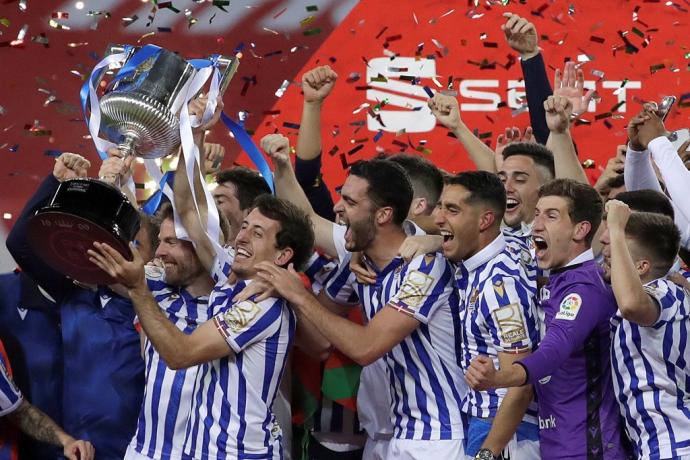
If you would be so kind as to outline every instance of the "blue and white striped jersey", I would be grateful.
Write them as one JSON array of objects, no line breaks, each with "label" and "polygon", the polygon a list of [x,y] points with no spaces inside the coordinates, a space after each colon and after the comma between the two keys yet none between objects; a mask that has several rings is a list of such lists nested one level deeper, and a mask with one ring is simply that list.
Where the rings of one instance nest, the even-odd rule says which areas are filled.
[{"label": "blue and white striped jersey", "polygon": [[[498,368],[498,352],[514,352],[531,351],[539,342],[539,323],[536,307],[537,284],[534,275],[534,263],[531,259],[523,257],[528,249],[516,240],[507,241],[502,233],[490,244],[470,258],[457,265],[455,275],[460,301],[459,318],[462,330],[461,348],[458,356],[464,373],[469,368],[471,361],[481,355],[490,356]],[[475,417],[494,417],[507,389],[483,391],[469,390],[462,406],[463,412]],[[533,402],[524,419],[536,423],[536,406]]]},{"label": "blue and white striped jersey", "polygon": [[9,414],[18,408],[22,401],[23,397],[19,389],[9,375],[4,362],[0,351],[0,417]]},{"label": "blue and white striped jersey", "polygon": [[[147,338],[144,347],[146,389],[138,421],[137,430],[129,446],[126,459],[142,458],[174,460],[190,458],[183,453],[186,428],[191,410],[191,403],[197,374],[198,366],[171,371]],[[162,281],[163,274],[159,272],[157,277],[153,271],[147,270],[148,286],[160,307],[176,327],[187,334],[191,334],[196,327],[209,319],[208,297],[193,298],[183,289],[171,286]]]},{"label": "blue and white striped jersey", "polygon": [[614,331],[611,350],[611,359],[614,381],[614,387],[628,434],[634,444],[636,458],[669,459],[690,455],[690,353],[688,342],[688,332],[690,328],[690,294],[664,277],[645,284],[645,290],[658,304],[661,313],[656,323],[648,327],[643,327],[622,318],[619,311],[611,320]]},{"label": "blue and white striped jersey", "polygon": [[265,459],[282,458],[281,431],[271,410],[287,360],[288,352],[293,341],[296,327],[296,316],[283,299],[270,298],[258,303],[249,300],[234,304],[231,299],[251,281],[240,281],[231,285],[220,275],[220,283],[215,286],[210,298],[210,307],[216,327],[232,351],[226,357],[200,365],[192,403],[192,413],[188,423],[185,444],[185,452],[195,459],[216,458]]},{"label": "blue and white striped jersey", "polygon": [[[379,384],[370,389],[370,398],[383,391],[380,382],[389,381],[391,404],[389,412],[394,428],[394,436],[398,438],[432,440],[464,438],[465,422],[459,406],[467,389],[455,356],[459,352],[458,305],[451,268],[441,253],[417,256],[408,265],[400,258],[393,259],[388,266],[377,272],[377,284],[367,285],[358,283],[349,269],[349,255],[343,259],[336,273],[330,278],[326,288],[329,297],[340,303],[349,300],[361,303],[366,320],[370,319],[387,304],[420,321],[419,327],[382,358],[386,365],[386,375],[380,375]],[[360,420],[370,434],[365,422],[365,408],[360,405]],[[366,366],[361,377],[364,381],[364,373],[372,366]]]}]

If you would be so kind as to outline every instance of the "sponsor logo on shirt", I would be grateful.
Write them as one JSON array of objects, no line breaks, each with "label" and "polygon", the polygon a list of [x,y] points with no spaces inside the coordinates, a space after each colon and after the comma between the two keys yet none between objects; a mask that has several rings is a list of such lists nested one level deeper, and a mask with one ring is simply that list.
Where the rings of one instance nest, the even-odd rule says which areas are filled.
[{"label": "sponsor logo on shirt", "polygon": [[550,414],[548,418],[544,419],[540,417],[538,418],[539,422],[539,429],[542,430],[548,429],[552,429],[556,428],[556,421],[554,416]]},{"label": "sponsor logo on shirt", "polygon": [[513,344],[527,339],[527,329],[524,323],[519,304],[513,303],[495,310],[491,313],[499,329],[499,334],[504,342],[511,344]]},{"label": "sponsor logo on shirt", "polygon": [[259,306],[255,303],[247,300],[238,303],[231,309],[224,314],[224,321],[227,327],[234,332],[244,329],[259,313],[261,310]]},{"label": "sponsor logo on shirt", "polygon": [[397,295],[397,303],[401,303],[409,307],[418,307],[425,300],[425,296],[434,281],[432,277],[417,270],[413,270],[408,273]]},{"label": "sponsor logo on shirt", "polygon": [[560,305],[559,310],[555,317],[555,319],[571,320],[575,319],[578,313],[582,303],[581,297],[576,293],[572,293],[565,296]]}]

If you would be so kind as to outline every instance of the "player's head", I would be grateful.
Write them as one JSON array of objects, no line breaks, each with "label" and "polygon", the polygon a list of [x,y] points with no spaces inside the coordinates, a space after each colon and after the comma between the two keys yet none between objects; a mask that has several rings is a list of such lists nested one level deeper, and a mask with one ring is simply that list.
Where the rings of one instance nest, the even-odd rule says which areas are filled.
[{"label": "player's head", "polygon": [[482,171],[469,171],[447,178],[439,204],[435,212],[435,222],[439,227],[444,240],[442,248],[445,256],[455,262],[469,258],[497,237],[500,232],[500,225],[504,214],[506,199],[506,192],[499,178],[494,174]]},{"label": "player's head", "polygon": [[173,286],[187,287],[204,276],[209,277],[208,273],[202,265],[191,242],[178,239],[175,230],[172,206],[168,203],[164,203],[156,214],[156,220],[159,224],[160,228],[158,236],[159,244],[154,255],[164,263],[166,283]]},{"label": "player's head", "polygon": [[413,198],[412,186],[408,175],[400,165],[391,161],[382,159],[360,160],[352,165],[349,174],[341,190],[341,199],[334,205],[334,210],[339,220],[348,227],[345,236],[345,248],[350,251],[361,251],[366,249],[371,245],[380,229],[387,226],[401,226],[406,217]]},{"label": "player's head", "polygon": [[[674,211],[673,206],[669,198],[661,192],[646,189],[644,190],[630,191],[622,192],[616,196],[616,200],[620,201],[628,205],[633,213],[657,213],[673,220],[674,216]],[[604,271],[605,278],[610,280],[610,244],[606,221],[604,220],[599,238],[602,247],[601,252],[603,259],[602,267]]]},{"label": "player's head", "polygon": [[564,266],[578,255],[591,247],[592,240],[602,218],[603,204],[601,198],[594,188],[588,185],[567,179],[557,179],[543,185],[539,190],[539,199],[536,207],[534,223],[532,234],[536,250],[537,261],[540,268],[549,269],[559,268]]},{"label": "player's head", "polygon": [[270,194],[271,192],[266,182],[259,173],[244,167],[238,166],[233,168],[221,171],[217,173],[216,178],[217,187],[213,190],[212,194],[220,211],[229,221],[231,230],[230,241],[234,240],[244,218],[249,211],[255,199],[262,194]]},{"label": "player's head", "polygon": [[148,262],[153,258],[159,244],[158,235],[160,228],[157,220],[140,211],[139,213],[140,223],[140,228],[135,237],[135,242],[143,260]]},{"label": "player's head", "polygon": [[542,145],[535,143],[515,143],[507,146],[503,152],[504,159],[498,174],[506,189],[507,199],[506,211],[504,217],[505,224],[510,227],[515,227],[523,223],[531,223],[534,217],[534,212],[538,198],[539,187],[555,177],[554,161],[552,152]]},{"label": "player's head", "polygon": [[400,153],[387,157],[389,160],[399,164],[406,172],[410,178],[413,190],[413,200],[408,213],[408,218],[413,219],[418,216],[425,215],[430,215],[433,211],[440,197],[443,187],[443,177],[441,172],[435,165],[425,158],[418,155]]},{"label": "player's head", "polygon": [[300,270],[307,261],[313,250],[314,240],[314,234],[312,224],[308,216],[291,203],[268,194],[264,194],[256,199],[252,208],[243,221],[235,240],[235,257],[231,270],[241,279],[250,279],[256,274],[255,265],[265,261],[274,263],[279,266],[285,267],[292,262],[296,270]]},{"label": "player's head", "polygon": [[[645,283],[666,275],[673,265],[678,254],[680,242],[680,233],[674,222],[669,216],[652,212],[633,212],[630,216],[625,228],[625,233],[627,246],[640,278]],[[610,236],[607,228],[601,238],[605,248],[605,264],[608,269],[606,273],[610,279]]]}]

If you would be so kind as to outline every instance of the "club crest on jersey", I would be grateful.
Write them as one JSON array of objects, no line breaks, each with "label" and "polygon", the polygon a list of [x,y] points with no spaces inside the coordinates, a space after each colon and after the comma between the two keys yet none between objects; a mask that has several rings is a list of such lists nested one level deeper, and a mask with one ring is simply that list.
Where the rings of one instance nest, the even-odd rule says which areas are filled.
[{"label": "club crest on jersey", "polygon": [[571,320],[575,319],[578,313],[582,303],[581,297],[576,293],[572,293],[565,296],[560,305],[559,310],[555,317],[555,319]]},{"label": "club crest on jersey", "polygon": [[471,295],[468,303],[468,307],[470,310],[474,310],[479,297],[479,290],[476,288],[474,288]]},{"label": "club crest on jersey", "polygon": [[502,280],[497,281],[493,283],[493,288],[498,297],[503,297],[505,292],[504,288],[504,284]]},{"label": "club crest on jersey", "polygon": [[402,303],[409,307],[416,307],[423,303],[425,296],[432,285],[434,280],[432,277],[418,270],[414,270],[409,272],[405,278],[401,287],[396,296],[398,302]]},{"label": "club crest on jersey", "polygon": [[494,310],[492,314],[499,330],[499,333],[505,343],[513,344],[527,339],[527,330],[519,304],[514,303]]},{"label": "club crest on jersey", "polygon": [[240,331],[250,324],[253,319],[260,313],[261,309],[256,303],[247,300],[238,303],[224,314],[224,321],[227,327],[234,332]]}]

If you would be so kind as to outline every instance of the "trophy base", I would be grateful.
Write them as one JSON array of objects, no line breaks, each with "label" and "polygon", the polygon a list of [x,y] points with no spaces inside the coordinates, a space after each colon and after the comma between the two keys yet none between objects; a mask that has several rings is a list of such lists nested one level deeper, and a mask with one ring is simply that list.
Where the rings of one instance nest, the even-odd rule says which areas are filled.
[{"label": "trophy base", "polygon": [[55,270],[69,277],[82,283],[104,285],[116,283],[114,279],[89,260],[87,249],[94,249],[93,242],[107,243],[126,258],[131,259],[132,255],[127,243],[114,235],[112,231],[84,218],[63,212],[47,211],[34,216],[29,224],[28,238],[34,251],[42,257],[43,261]]},{"label": "trophy base", "polygon": [[131,261],[131,252],[127,243],[133,240],[139,229],[140,222],[138,212],[118,189],[101,181],[89,179],[73,179],[61,183],[49,205],[37,211],[28,223],[27,240],[36,255],[43,258],[44,262],[55,270],[77,281],[88,284],[112,284],[115,280],[89,260],[87,249],[94,249],[93,242],[107,243],[126,258]]}]

